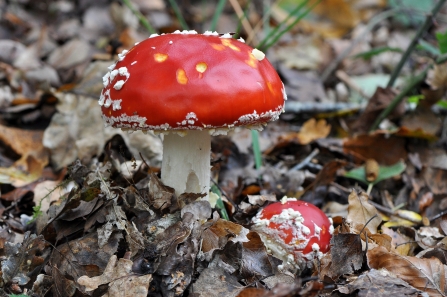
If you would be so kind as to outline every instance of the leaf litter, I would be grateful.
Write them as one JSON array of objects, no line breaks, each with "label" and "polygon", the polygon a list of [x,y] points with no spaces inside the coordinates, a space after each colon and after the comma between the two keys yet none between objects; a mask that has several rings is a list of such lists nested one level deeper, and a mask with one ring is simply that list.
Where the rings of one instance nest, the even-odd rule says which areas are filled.
[{"label": "leaf litter", "polygon": [[[214,137],[212,147],[213,176],[231,221],[221,219],[218,210],[198,195],[187,193],[177,196],[158,179],[162,153],[160,137],[151,133],[126,133],[103,126],[97,101],[103,75],[118,53],[147,37],[139,27],[137,18],[127,6],[105,0],[97,3],[56,1],[50,5],[39,1],[22,0],[16,3],[0,1],[3,15],[0,30],[0,296],[144,296],[384,296],[445,296],[446,230],[447,189],[444,184],[447,167],[445,147],[445,111],[440,107],[446,91],[445,62],[432,67],[418,90],[414,89],[408,104],[402,104],[381,123],[379,131],[369,132],[374,120],[392,101],[406,80],[431,60],[434,52],[443,50],[442,37],[447,28],[441,17],[424,38],[433,48],[423,44],[403,69],[397,85],[389,88],[385,85],[415,32],[411,24],[420,24],[420,15],[408,13],[370,28],[370,21],[386,7],[396,9],[396,3],[383,1],[328,1],[282,38],[267,54],[276,64],[289,96],[285,113],[277,123],[270,124],[259,136],[265,164],[256,170],[252,156],[250,132]],[[331,251],[299,274],[279,269],[282,261],[269,254],[257,233],[251,230],[251,220],[263,206],[281,199],[285,195],[316,204],[332,216],[335,228]],[[167,33],[180,28],[163,1],[133,1],[150,20],[158,32]],[[213,10],[192,2],[181,7],[189,24],[201,32],[206,17],[211,18]],[[362,175],[380,177],[380,169],[396,165],[401,169],[373,184],[367,195],[364,186],[347,177],[346,172],[367,170]],[[275,26],[285,19],[293,1],[272,6],[271,23]],[[237,20],[233,22],[229,3],[216,28],[237,32]],[[263,18],[253,6],[246,6],[251,21]],[[408,0],[405,5],[419,7],[419,2]],[[377,170],[368,171],[372,162]],[[251,32],[242,32],[246,39]]]}]

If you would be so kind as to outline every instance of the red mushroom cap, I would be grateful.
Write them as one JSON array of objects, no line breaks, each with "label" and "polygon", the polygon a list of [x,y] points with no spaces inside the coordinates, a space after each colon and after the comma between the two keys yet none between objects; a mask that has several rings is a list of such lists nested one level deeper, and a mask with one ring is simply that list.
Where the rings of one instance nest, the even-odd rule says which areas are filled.
[{"label": "red mushroom cap", "polygon": [[194,31],[178,31],[173,34],[150,37],[119,55],[119,60],[103,78],[104,85],[99,102],[101,106],[105,122],[114,127],[145,130],[170,130],[209,129],[238,126],[249,126],[262,124],[277,119],[282,111],[286,97],[283,85],[277,73],[262,52],[252,48],[240,41],[234,39],[228,34],[219,37],[217,33],[198,34]]},{"label": "red mushroom cap", "polygon": [[[289,261],[294,260],[296,264],[300,265],[300,263],[313,259],[315,256],[320,257],[330,249],[330,241],[333,231],[333,227],[330,219],[318,208],[312,204],[294,199],[283,198],[281,202],[277,202],[269,205],[262,209],[253,220],[254,224],[253,229],[259,233],[267,248],[277,257]],[[294,259],[289,259],[291,254]]]}]

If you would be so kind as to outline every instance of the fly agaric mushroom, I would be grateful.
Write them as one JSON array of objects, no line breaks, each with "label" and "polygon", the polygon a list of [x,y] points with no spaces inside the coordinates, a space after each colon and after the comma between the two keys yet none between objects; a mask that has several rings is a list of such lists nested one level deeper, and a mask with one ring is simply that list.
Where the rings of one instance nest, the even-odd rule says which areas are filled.
[{"label": "fly agaric mushroom", "polygon": [[286,97],[284,86],[275,70],[262,52],[247,45],[241,40],[232,39],[230,34],[219,35],[215,32],[207,32],[200,34],[194,31],[177,31],[171,34],[161,35],[154,34],[129,50],[120,54],[117,63],[109,67],[109,71],[103,78],[104,85],[99,102],[106,125],[127,130],[150,130],[164,134],[163,155],[161,174],[163,183],[174,188],[177,195],[187,192],[208,194],[210,179],[210,158],[211,142],[210,135],[226,134],[228,130],[238,126],[259,129],[268,122],[277,119],[282,111]]},{"label": "fly agaric mushroom", "polygon": [[333,231],[333,226],[331,220],[318,208],[312,204],[291,198],[284,197],[280,202],[276,202],[269,205],[262,209],[253,219],[253,225],[252,230],[256,231],[260,236],[269,253],[301,270],[305,268],[307,264],[310,264],[312,259],[316,258],[320,259],[330,249],[330,241]]}]

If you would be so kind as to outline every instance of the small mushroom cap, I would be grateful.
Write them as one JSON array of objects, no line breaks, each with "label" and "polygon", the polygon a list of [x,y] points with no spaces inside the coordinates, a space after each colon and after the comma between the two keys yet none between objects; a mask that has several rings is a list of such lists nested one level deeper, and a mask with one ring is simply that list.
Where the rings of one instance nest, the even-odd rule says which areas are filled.
[{"label": "small mushroom cap", "polygon": [[228,34],[220,37],[215,33],[196,34],[195,30],[151,37],[137,44],[127,52],[120,53],[118,62],[110,67],[110,71],[103,77],[104,85],[99,102],[106,124],[116,127],[133,129],[162,131],[171,130],[206,129],[217,129],[238,126],[256,126],[277,119],[282,111],[286,97],[283,84],[275,70],[262,52],[252,48],[240,41],[230,38]]},{"label": "small mushroom cap", "polygon": [[313,259],[314,255],[318,257],[329,251],[333,228],[331,220],[318,208],[310,203],[299,201],[293,198],[286,198],[278,202],[270,204],[261,210],[253,220],[254,223],[253,230],[259,233],[267,247],[279,258],[285,258],[289,255],[293,255],[296,263],[302,263]]}]

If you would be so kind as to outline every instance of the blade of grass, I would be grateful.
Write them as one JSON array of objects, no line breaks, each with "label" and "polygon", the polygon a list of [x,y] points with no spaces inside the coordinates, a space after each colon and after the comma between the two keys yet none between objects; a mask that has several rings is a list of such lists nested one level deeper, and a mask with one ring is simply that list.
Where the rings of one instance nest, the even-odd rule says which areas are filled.
[{"label": "blade of grass", "polygon": [[217,186],[215,185],[217,184],[213,184],[211,187],[210,191],[217,195],[218,196],[218,200],[216,202],[216,208],[218,211],[222,219],[229,220],[229,217],[224,204],[221,198],[222,196],[221,192]]},{"label": "blade of grass", "polygon": [[[247,34],[252,34],[250,33],[254,30],[253,29],[247,17],[247,11],[248,7],[251,2],[251,0],[248,3],[245,11],[243,10],[237,0],[229,0],[229,1],[235,12],[238,18],[238,27],[236,31],[238,33],[240,29],[241,24]],[[234,34],[236,35],[233,37],[237,37],[235,36],[239,34]]]},{"label": "blade of grass", "polygon": [[270,38],[271,38],[276,34],[277,34],[283,25],[285,24],[297,13],[306,5],[307,5],[310,0],[307,0],[303,2],[290,12],[287,17],[276,26],[275,29],[271,30],[269,33],[257,46],[260,49],[262,49]]},{"label": "blade of grass", "polygon": [[214,13],[210,27],[211,32],[212,31],[215,31],[217,26],[217,23],[221,15],[225,5],[226,1],[227,0],[219,0],[219,1],[216,7],[215,13]]},{"label": "blade of grass", "polygon": [[258,171],[261,169],[262,165],[262,156],[259,143],[259,132],[256,130],[251,130],[252,140],[252,145],[254,156],[255,162],[255,166]]},{"label": "blade of grass", "polygon": [[156,31],[152,26],[147,19],[139,10],[135,9],[130,0],[122,0],[123,2],[132,12],[137,17],[139,21],[147,31],[151,34],[157,33],[156,32]]},{"label": "blade of grass", "polygon": [[189,30],[189,28],[185,20],[177,3],[175,0],[169,0],[169,2],[172,8],[173,9],[176,16],[183,30]]},{"label": "blade of grass", "polygon": [[265,51],[266,51],[278,41],[281,36],[288,32],[300,21],[314,9],[318,4],[322,2],[322,0],[318,0],[308,8],[301,14],[289,25],[283,30],[276,35],[274,36],[273,40],[266,45],[260,50]]}]

